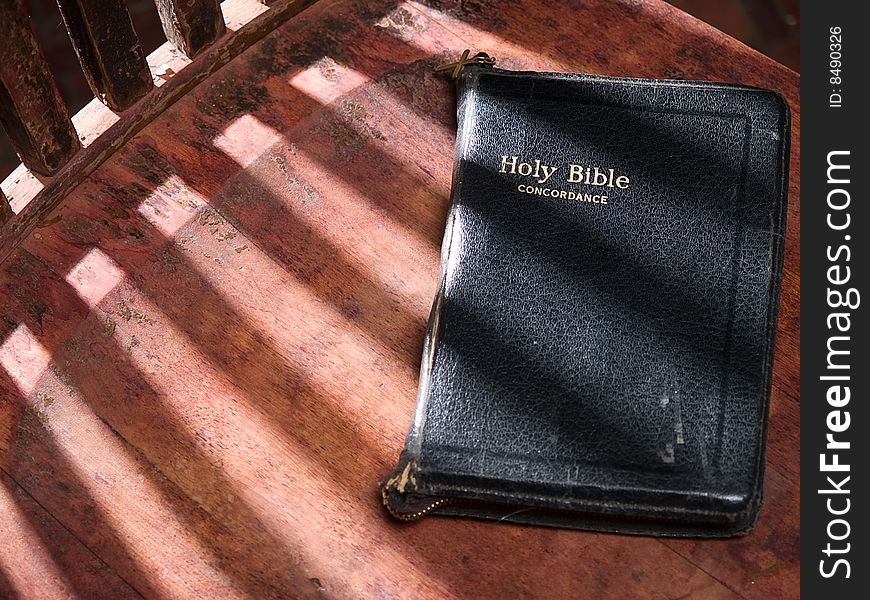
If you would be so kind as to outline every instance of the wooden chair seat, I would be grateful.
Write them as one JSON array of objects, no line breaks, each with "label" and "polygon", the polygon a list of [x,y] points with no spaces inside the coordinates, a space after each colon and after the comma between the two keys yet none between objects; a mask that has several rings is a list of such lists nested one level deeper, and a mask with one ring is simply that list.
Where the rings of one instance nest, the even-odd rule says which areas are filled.
[{"label": "wooden chair seat", "polygon": [[[27,597],[163,597],[514,598],[783,598],[798,597],[799,421],[798,75],[663,2],[427,1],[321,1],[271,32],[227,65],[203,77],[71,190],[10,253],[0,269],[0,539],[0,597],[15,591]],[[764,506],[756,531],[740,539],[709,541],[620,536],[439,518],[408,525],[393,522],[378,503],[377,485],[398,457],[412,413],[425,323],[436,286],[440,245],[448,203],[455,128],[453,84],[431,71],[466,48],[487,51],[505,68],[730,81],[772,88],[790,100],[793,122],[789,220],[769,433]]]}]

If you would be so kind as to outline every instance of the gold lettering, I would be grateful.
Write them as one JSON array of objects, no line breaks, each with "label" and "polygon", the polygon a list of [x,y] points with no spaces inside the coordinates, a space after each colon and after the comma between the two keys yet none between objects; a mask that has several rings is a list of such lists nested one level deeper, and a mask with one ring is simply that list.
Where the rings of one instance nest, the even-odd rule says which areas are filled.
[{"label": "gold lettering", "polygon": [[543,178],[538,178],[538,183],[542,184],[547,182],[557,169],[557,167],[555,166],[541,165],[541,170],[543,174]]},{"label": "gold lettering", "polygon": [[[627,175],[618,175],[614,168],[595,165],[589,167],[578,164],[567,164],[565,182],[598,188],[612,188],[625,189],[630,186],[631,180]],[[530,159],[523,163],[518,155],[501,155],[499,173],[519,175],[535,180],[539,184],[547,183],[561,167],[543,163],[540,158]],[[574,200],[594,204],[609,204],[609,196],[602,194],[589,193],[579,190],[569,191],[533,185],[519,184],[515,190],[521,193],[556,199]]]},{"label": "gold lettering", "polygon": [[578,183],[582,182],[584,173],[582,165],[569,164],[568,168],[569,166],[567,182],[572,183]]},{"label": "gold lettering", "polygon": [[596,186],[603,186],[607,185],[608,178],[606,174],[601,172],[598,166],[594,166],[594,179],[591,181],[589,181],[589,172],[587,169],[587,179],[586,183]]}]

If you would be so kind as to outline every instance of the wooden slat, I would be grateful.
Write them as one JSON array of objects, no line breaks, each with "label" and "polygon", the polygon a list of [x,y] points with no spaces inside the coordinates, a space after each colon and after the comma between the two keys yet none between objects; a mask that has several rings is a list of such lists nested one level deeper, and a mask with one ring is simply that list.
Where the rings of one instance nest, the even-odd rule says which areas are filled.
[{"label": "wooden slat", "polygon": [[[7,0],[0,3],[0,22],[3,26],[4,35],[0,48],[0,121],[24,164],[33,171],[45,175],[53,175],[77,151],[79,144],[65,107],[55,86],[43,55],[37,44],[29,21],[22,0]],[[0,200],[0,223],[4,222],[3,204]]]},{"label": "wooden slat", "polygon": [[89,598],[101,597],[122,600],[132,600],[142,597],[55,518],[0,467],[0,538],[3,548],[0,558],[0,598],[64,598],[68,597]]},{"label": "wooden slat", "polygon": [[[190,90],[209,77],[281,24],[313,4],[318,0],[275,0],[267,11],[256,0],[224,0],[222,9],[234,33],[225,36],[192,62],[175,51],[173,45],[167,42],[148,57],[153,66],[167,64],[174,72],[171,78],[158,83],[154,92],[134,110],[120,115],[116,122],[99,131],[81,129],[85,137],[92,141],[55,177],[44,185],[22,172],[13,173],[4,183],[4,188],[22,209],[0,232],[0,264],[9,254],[66,195],[134,135]],[[108,123],[100,115],[106,110],[97,103],[93,102],[75,117],[77,123]]]},{"label": "wooden slat", "polygon": [[156,0],[156,4],[167,40],[174,44],[191,59],[222,35],[226,30],[218,0]]},{"label": "wooden slat", "polygon": [[0,225],[2,225],[6,222],[13,216],[13,212],[8,200],[1,190],[0,193]]},{"label": "wooden slat", "polygon": [[85,75],[95,95],[113,110],[122,111],[131,106],[152,88],[152,77],[126,7],[122,0],[58,0],[62,15]]}]

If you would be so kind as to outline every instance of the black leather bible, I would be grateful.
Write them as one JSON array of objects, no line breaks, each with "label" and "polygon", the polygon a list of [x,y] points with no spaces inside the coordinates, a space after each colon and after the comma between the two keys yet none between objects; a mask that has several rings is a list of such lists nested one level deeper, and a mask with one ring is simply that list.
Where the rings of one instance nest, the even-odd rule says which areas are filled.
[{"label": "black leather bible", "polygon": [[584,75],[504,71],[480,55],[457,66],[458,129],[451,206],[443,243],[440,281],[425,340],[416,411],[398,467],[382,484],[383,501],[391,514],[406,521],[433,514],[639,534],[716,537],[743,534],[753,527],[761,502],[765,439],[785,226],[790,122],[786,101],[771,91],[720,83],[629,79]]}]

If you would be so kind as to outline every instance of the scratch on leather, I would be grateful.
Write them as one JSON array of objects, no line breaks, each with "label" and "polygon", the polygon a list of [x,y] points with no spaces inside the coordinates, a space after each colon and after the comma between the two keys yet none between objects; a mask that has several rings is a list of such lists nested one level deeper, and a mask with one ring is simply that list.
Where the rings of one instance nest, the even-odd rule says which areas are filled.
[{"label": "scratch on leather", "polygon": [[[673,393],[672,396],[664,395],[661,399],[661,407],[664,409],[672,404],[671,414],[673,418],[673,428],[676,446],[685,444],[684,428],[681,413],[681,405],[678,393]],[[659,450],[659,455],[663,462],[667,464],[673,464],[675,461],[675,451],[673,443],[666,443],[663,449]]]}]

